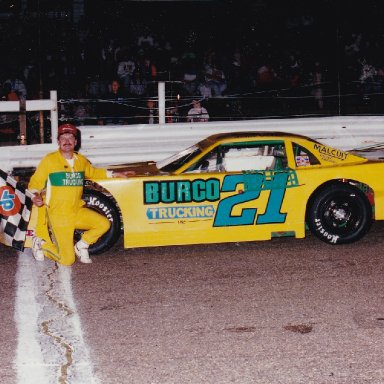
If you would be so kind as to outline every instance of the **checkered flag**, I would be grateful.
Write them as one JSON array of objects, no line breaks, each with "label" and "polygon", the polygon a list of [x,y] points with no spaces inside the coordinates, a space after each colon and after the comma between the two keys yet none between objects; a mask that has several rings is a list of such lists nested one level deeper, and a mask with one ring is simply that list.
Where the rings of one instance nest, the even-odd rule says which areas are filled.
[{"label": "checkered flag", "polygon": [[7,245],[19,250],[23,251],[26,237],[26,233],[31,213],[32,206],[31,193],[24,187],[5,172],[0,169],[0,241]]}]

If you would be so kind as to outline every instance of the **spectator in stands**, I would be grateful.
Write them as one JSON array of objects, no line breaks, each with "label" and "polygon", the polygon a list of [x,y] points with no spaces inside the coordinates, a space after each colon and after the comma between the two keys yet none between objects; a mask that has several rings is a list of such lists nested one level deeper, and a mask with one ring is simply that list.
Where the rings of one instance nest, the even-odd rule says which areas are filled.
[{"label": "spectator in stands", "polygon": [[199,94],[203,97],[201,98],[207,99],[212,98],[212,90],[210,86],[203,75],[201,78],[198,84],[197,90],[198,88],[198,94]]},{"label": "spectator in stands", "polygon": [[[287,80],[287,86],[291,88],[296,89],[301,85],[303,70],[301,61],[296,54],[290,54],[288,58],[288,62],[285,66],[285,70],[286,74],[284,76],[284,80]],[[314,72],[310,74],[310,78],[314,76]],[[315,80],[311,79],[310,83],[311,83]]]},{"label": "spectator in stands", "polygon": [[138,37],[137,45],[140,49],[141,48],[145,50],[154,47],[155,43],[155,40],[149,28],[148,27],[144,30],[143,34]]},{"label": "spectator in stands", "polygon": [[154,100],[150,99],[149,99],[146,104],[147,110],[147,118],[146,116],[147,121],[145,121],[149,124],[153,124],[158,123],[158,109],[156,108],[156,104]]},{"label": "spectator in stands", "polygon": [[311,73],[312,77],[312,83],[313,87],[311,93],[313,96],[317,104],[318,109],[321,110],[324,108],[323,91],[322,82],[323,84],[323,71],[321,66],[319,62],[316,62],[315,64],[313,73]]},{"label": "spectator in stands", "polygon": [[93,122],[89,119],[94,113],[93,109],[94,107],[93,105],[87,102],[84,98],[84,93],[79,90],[77,92],[76,98],[78,102],[73,104],[71,114],[75,120],[77,125],[86,125],[87,123],[91,123]]},{"label": "spectator in stands", "polygon": [[10,90],[16,93],[18,96],[20,100],[26,100],[27,96],[27,90],[23,80],[21,80],[16,71],[11,71],[11,74],[9,78],[4,83],[4,85],[8,84],[10,86]]},{"label": "spectator in stands", "polygon": [[119,62],[117,70],[117,74],[119,78],[121,83],[125,89],[128,89],[135,70],[136,69],[136,65],[133,59],[126,54],[125,54],[123,59]]},{"label": "spectator in stands", "polygon": [[5,101],[19,101],[20,99],[19,93],[15,91],[12,87],[11,83],[7,82],[6,81],[3,85],[2,90],[2,100]]},{"label": "spectator in stands", "polygon": [[257,72],[257,78],[256,83],[258,88],[262,90],[268,90],[273,88],[277,75],[271,63],[271,62],[266,60],[263,64],[258,67]]},{"label": "spectator in stands", "polygon": [[23,75],[23,81],[25,86],[28,91],[28,98],[31,99],[38,99],[39,79],[39,75],[38,66],[36,62],[33,58],[28,58],[23,67],[22,73]]},{"label": "spectator in stands", "polygon": [[134,73],[128,89],[128,92],[131,96],[138,97],[145,95],[147,91],[147,84],[145,80],[143,79],[139,70],[136,70]]},{"label": "spectator in stands", "polygon": [[206,122],[209,120],[209,116],[208,112],[205,108],[201,106],[201,102],[198,100],[193,100],[192,103],[192,108],[188,111],[187,120],[189,122]]},{"label": "spectator in stands", "polygon": [[227,87],[227,83],[225,75],[223,69],[219,65],[216,60],[212,65],[207,65],[205,71],[206,83],[211,89],[213,96],[220,97],[222,96]]},{"label": "spectator in stands", "polygon": [[186,95],[191,96],[196,95],[197,88],[198,82],[197,83],[198,71],[198,66],[196,62],[196,57],[187,55],[183,57],[182,64],[183,72],[183,89]]},{"label": "spectator in stands", "polygon": [[103,116],[100,119],[99,124],[126,124],[127,108],[125,105],[125,99],[126,95],[122,88],[120,83],[118,79],[113,79],[110,85],[110,91],[102,98],[106,100],[101,104],[98,114]]},{"label": "spectator in stands", "polygon": [[189,62],[186,66],[183,76],[183,89],[186,95],[191,96],[192,96],[196,95],[198,86],[198,71],[197,71],[195,62],[193,61],[194,62]]},{"label": "spectator in stands", "polygon": [[370,94],[374,92],[375,88],[375,84],[377,72],[375,66],[373,65],[365,59],[364,58],[361,62],[362,68],[361,66],[361,71],[359,79],[361,83],[361,88],[363,95],[364,100],[368,100],[370,96]]},{"label": "spectator in stands", "polygon": [[116,43],[116,39],[110,38],[101,49],[102,67],[103,65],[103,73],[107,78],[115,75],[117,58],[116,57],[116,53],[119,48]]},{"label": "spectator in stands", "polygon": [[227,92],[232,93],[239,94],[246,91],[249,86],[250,81],[247,82],[244,69],[241,63],[240,54],[236,53],[233,58],[232,62],[229,66],[227,84],[228,82]]},{"label": "spectator in stands", "polygon": [[[23,82],[28,93],[16,89],[22,98],[38,98],[42,85],[46,97],[49,90],[57,90],[59,100],[76,94],[76,87],[84,89],[85,78],[91,84],[88,96],[99,98],[100,88],[94,79],[99,73],[105,81],[117,75],[118,65],[125,61],[133,61],[137,70],[139,54],[142,58],[140,70],[152,87],[146,91],[146,98],[157,95],[157,73],[168,73],[163,79],[174,82],[183,80],[187,61],[194,61],[199,75],[206,65],[212,67],[215,62],[221,62],[227,85],[226,94],[235,94],[244,109],[244,115],[260,115],[259,110],[268,113],[266,109],[249,107],[250,100],[241,97],[248,92],[276,89],[281,95],[289,96],[308,97],[308,88],[301,87],[314,75],[307,72],[307,65],[315,61],[314,55],[321,58],[330,70],[327,80],[334,82],[336,78],[332,69],[336,70],[343,85],[339,89],[346,93],[355,93],[357,88],[365,94],[382,92],[383,76],[363,74],[359,58],[366,57],[371,65],[379,69],[381,52],[384,42],[381,24],[372,18],[371,30],[359,31],[360,25],[347,22],[349,18],[346,14],[345,23],[339,31],[337,49],[341,60],[334,60],[335,36],[325,27],[331,2],[327,1],[328,5],[313,19],[300,16],[302,9],[290,9],[287,14],[285,7],[274,8],[274,18],[266,20],[249,3],[243,7],[241,23],[237,13],[233,14],[236,27],[227,30],[236,1],[228,8],[227,17],[216,18],[214,29],[207,20],[209,6],[201,2],[191,14],[196,12],[204,18],[198,28],[189,29],[189,24],[182,21],[184,11],[172,13],[164,7],[160,13],[156,13],[158,8],[149,5],[143,18],[137,18],[135,7],[125,7],[119,2],[103,9],[103,15],[96,20],[85,13],[79,24],[65,23],[49,21],[40,24],[42,55],[36,55],[37,30],[27,17],[18,19],[16,25],[13,19],[3,20],[0,24],[3,34],[1,43],[2,51],[7,53],[4,57],[3,66],[23,68],[27,71],[18,77]],[[212,87],[208,91],[205,83],[195,92],[185,92],[202,99],[218,95],[223,92]],[[33,79],[28,74],[30,57],[38,57],[42,67],[35,64]],[[382,7],[360,7],[358,14],[370,9],[371,15],[379,17]],[[344,97],[347,103],[359,103],[358,98]],[[172,92],[182,92],[183,88],[178,85],[172,85]],[[126,78],[121,77],[122,86],[131,82],[130,75]],[[270,33],[264,33],[264,23],[270,23]],[[272,12],[273,6],[266,1],[261,1]],[[276,80],[273,68],[285,83]],[[145,58],[156,65],[145,66]],[[141,95],[140,84],[136,89],[136,94]],[[56,33],[50,33],[52,22]],[[291,101],[289,105],[305,105]],[[319,109],[323,105],[319,99]],[[8,73],[4,68],[1,73]],[[117,9],[123,11],[119,15]],[[66,57],[65,62],[59,60]]]},{"label": "spectator in stands", "polygon": [[175,105],[171,107],[166,109],[166,123],[176,123],[180,121],[180,118],[177,105]]},{"label": "spectator in stands", "polygon": [[87,92],[89,97],[94,98],[98,98],[103,96],[107,91],[108,84],[104,77],[99,74],[94,74],[93,76],[89,76],[87,79]]},{"label": "spectator in stands", "polygon": [[121,88],[121,84],[118,79],[113,79],[109,87],[109,92],[104,96],[109,99],[115,99],[117,100],[122,99],[125,97],[125,93],[122,87]]},{"label": "spectator in stands", "polygon": [[156,83],[157,79],[157,67],[156,65],[150,57],[146,55],[143,55],[139,60],[138,64],[138,68],[140,72],[140,76],[145,82],[147,86],[147,90],[150,95],[152,96],[152,95],[157,93],[157,87]]}]

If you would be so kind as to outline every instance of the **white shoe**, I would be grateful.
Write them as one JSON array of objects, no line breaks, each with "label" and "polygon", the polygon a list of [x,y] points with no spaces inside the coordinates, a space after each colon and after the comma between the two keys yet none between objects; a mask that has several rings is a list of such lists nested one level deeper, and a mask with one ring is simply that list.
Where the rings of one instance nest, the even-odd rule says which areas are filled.
[{"label": "white shoe", "polygon": [[85,243],[85,242],[81,240],[76,243],[74,248],[76,256],[78,257],[80,262],[85,263],[92,263],[92,261],[89,256],[88,247],[89,249],[89,244]]},{"label": "white shoe", "polygon": [[44,254],[42,249],[42,245],[44,242],[41,238],[37,237],[33,237],[32,242],[32,253],[35,260],[39,261],[43,261],[44,259]]}]

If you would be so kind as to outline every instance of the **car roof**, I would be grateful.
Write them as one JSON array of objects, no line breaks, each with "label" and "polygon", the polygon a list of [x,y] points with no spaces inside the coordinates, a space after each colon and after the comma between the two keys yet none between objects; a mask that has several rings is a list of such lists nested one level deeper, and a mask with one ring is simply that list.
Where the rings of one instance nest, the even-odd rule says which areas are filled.
[{"label": "car roof", "polygon": [[290,138],[305,139],[309,141],[316,142],[315,140],[303,135],[286,132],[268,131],[242,131],[238,132],[231,132],[219,133],[211,135],[202,141],[207,141],[213,144],[215,142],[223,140],[233,139],[250,138],[254,138],[267,136],[272,137],[284,139],[285,138]]}]

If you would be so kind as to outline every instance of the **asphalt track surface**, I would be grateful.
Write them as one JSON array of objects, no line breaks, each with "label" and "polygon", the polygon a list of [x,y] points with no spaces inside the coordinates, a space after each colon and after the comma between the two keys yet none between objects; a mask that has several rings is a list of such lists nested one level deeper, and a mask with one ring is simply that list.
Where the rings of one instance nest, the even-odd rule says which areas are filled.
[{"label": "asphalt track surface", "polygon": [[121,243],[107,253],[95,258],[91,266],[77,263],[70,268],[58,267],[51,261],[35,262],[28,252],[22,254],[0,245],[0,291],[1,295],[0,374],[2,384],[40,383],[171,384],[194,384],[259,383],[263,384],[384,383],[384,224],[376,223],[367,236],[353,245],[330,246],[309,235],[306,239],[282,238],[264,242],[218,245],[181,246],[123,250]]}]

